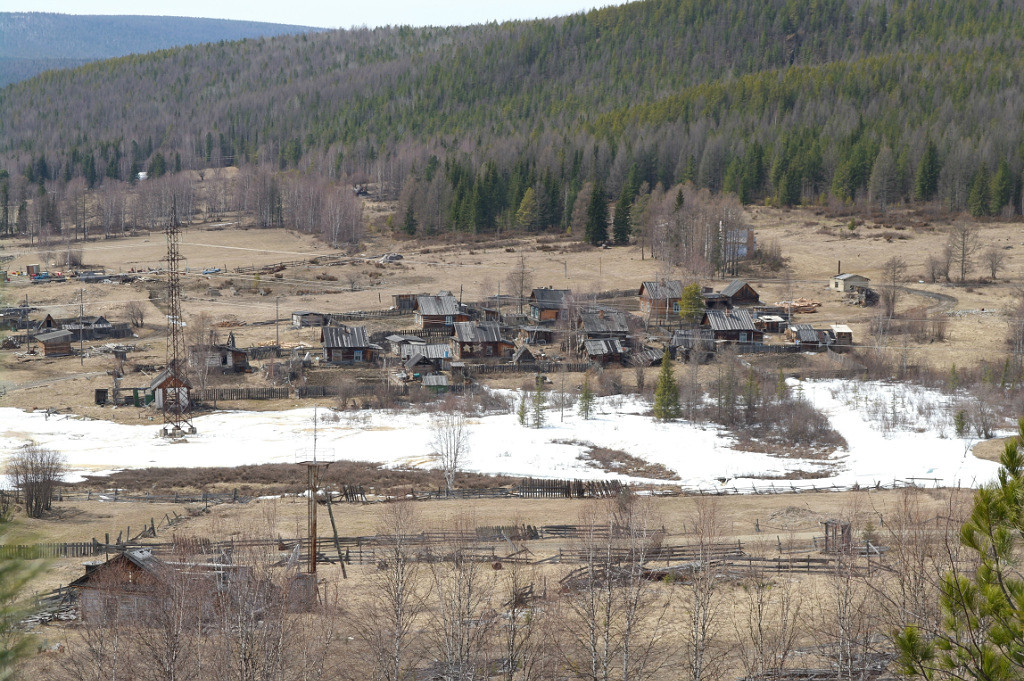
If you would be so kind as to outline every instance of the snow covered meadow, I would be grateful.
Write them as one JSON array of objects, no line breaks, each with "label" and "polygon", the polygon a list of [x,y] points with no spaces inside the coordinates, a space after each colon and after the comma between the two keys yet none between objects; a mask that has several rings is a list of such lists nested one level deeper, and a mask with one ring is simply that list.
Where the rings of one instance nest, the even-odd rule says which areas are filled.
[{"label": "snow covered meadow", "polygon": [[[780,456],[737,450],[735,440],[716,425],[698,426],[686,422],[657,423],[648,415],[651,405],[632,397],[598,398],[590,421],[567,409],[562,421],[558,410],[549,408],[543,429],[521,427],[514,412],[471,418],[466,470],[522,476],[597,479],[611,478],[664,483],[602,470],[578,458],[591,447],[617,450],[674,471],[679,478],[673,484],[710,489],[721,487],[813,486],[891,484],[894,479],[927,478],[927,484],[975,486],[994,478],[998,465],[975,458],[968,450],[975,440],[955,437],[943,394],[903,384],[833,380],[794,382],[790,385],[826,415],[849,445],[827,459],[802,458],[795,452]],[[183,442],[168,442],[157,437],[158,425],[136,426],[0,408],[0,452],[8,452],[30,441],[64,452],[72,470],[81,472],[156,466],[193,467],[292,462],[306,459],[312,443],[313,408],[274,412],[222,412],[195,418],[198,434]],[[320,408],[317,429],[318,450],[335,459],[374,461],[397,467],[432,467],[430,413],[403,411],[331,412]],[[782,480],[794,470],[815,479]]]}]

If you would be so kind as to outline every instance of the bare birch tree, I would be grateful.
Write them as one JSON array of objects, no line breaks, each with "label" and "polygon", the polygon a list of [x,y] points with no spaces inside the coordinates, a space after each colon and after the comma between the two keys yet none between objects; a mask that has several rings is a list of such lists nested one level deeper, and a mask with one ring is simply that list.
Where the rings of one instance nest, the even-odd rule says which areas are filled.
[{"label": "bare birch tree", "polygon": [[431,443],[435,459],[443,473],[445,479],[447,492],[451,492],[454,488],[455,476],[465,462],[469,452],[469,431],[465,415],[454,409],[451,405],[436,413],[432,419],[431,426],[432,439]]}]

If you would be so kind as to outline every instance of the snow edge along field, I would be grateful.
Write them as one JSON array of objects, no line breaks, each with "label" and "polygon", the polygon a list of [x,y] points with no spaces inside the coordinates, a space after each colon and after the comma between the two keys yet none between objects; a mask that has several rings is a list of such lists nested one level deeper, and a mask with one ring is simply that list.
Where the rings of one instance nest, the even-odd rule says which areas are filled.
[{"label": "snow edge along field", "polygon": [[[972,456],[968,442],[948,435],[948,429],[926,405],[943,405],[948,398],[940,393],[902,384],[840,380],[792,381],[790,385],[824,413],[849,445],[826,460],[777,456],[736,450],[734,438],[717,426],[653,422],[649,403],[635,397],[598,398],[593,419],[584,420],[573,410],[567,410],[562,421],[557,410],[549,408],[543,429],[523,428],[513,413],[470,418],[469,451],[464,471],[544,478],[614,479],[643,483],[667,483],[600,470],[579,459],[589,445],[622,451],[677,472],[679,480],[668,483],[696,489],[810,488],[887,485],[910,478],[927,479],[927,484],[972,487],[994,479],[998,465]],[[306,458],[312,442],[313,408],[273,412],[220,412],[195,418],[198,434],[181,443],[157,438],[157,425],[134,426],[5,408],[0,409],[0,452],[9,452],[30,441],[64,452],[74,473],[145,467],[196,467],[295,462]],[[430,413],[366,411],[333,413],[321,409],[317,432],[318,449],[332,459],[374,461],[393,467],[432,467]],[[795,471],[818,471],[826,477],[809,480],[774,480]],[[878,419],[899,422],[882,432]],[[885,417],[890,410],[900,418]]]}]

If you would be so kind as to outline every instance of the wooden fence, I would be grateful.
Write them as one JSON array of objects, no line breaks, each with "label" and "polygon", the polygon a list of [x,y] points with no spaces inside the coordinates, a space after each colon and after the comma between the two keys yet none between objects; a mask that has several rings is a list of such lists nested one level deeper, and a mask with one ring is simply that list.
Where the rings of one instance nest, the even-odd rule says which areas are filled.
[{"label": "wooden fence", "polygon": [[231,401],[236,400],[257,400],[286,399],[290,396],[288,387],[275,388],[271,387],[250,387],[246,388],[210,388],[193,390],[190,394],[193,401],[205,403],[214,402],[221,400]]},{"label": "wooden fence", "polygon": [[534,362],[532,363],[504,364],[478,364],[466,366],[470,371],[479,374],[539,373],[557,373],[561,371],[572,372],[585,372],[595,365],[587,362],[566,363],[550,362]]},{"label": "wooden fence", "polygon": [[528,479],[518,485],[517,492],[519,496],[527,498],[596,498],[616,496],[627,487],[619,481],[600,481]]},{"label": "wooden fence", "polygon": [[276,358],[281,356],[281,348],[275,345],[273,346],[257,346],[245,348],[241,348],[247,355],[250,360],[258,360],[272,357]]},{"label": "wooden fence", "polygon": [[371,318],[386,318],[406,316],[411,316],[411,312],[407,310],[395,309],[379,309],[375,310],[351,311],[340,313],[331,313],[327,315],[330,326],[333,322],[354,321]]},{"label": "wooden fence", "polygon": [[436,341],[440,340],[445,341],[449,340],[453,334],[453,328],[448,327],[437,329],[404,329],[379,331],[371,333],[369,337],[370,342],[379,344],[385,341],[386,337],[391,335],[416,336],[426,341]]},{"label": "wooden fence", "polygon": [[74,543],[46,543],[26,545],[0,545],[0,559],[33,559],[90,557],[102,553],[102,544],[94,542],[78,542]]}]

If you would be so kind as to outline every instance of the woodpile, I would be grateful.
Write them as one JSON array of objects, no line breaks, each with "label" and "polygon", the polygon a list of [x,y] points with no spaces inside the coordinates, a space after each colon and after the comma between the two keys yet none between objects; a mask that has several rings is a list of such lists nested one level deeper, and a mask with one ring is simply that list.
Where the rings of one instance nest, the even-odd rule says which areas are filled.
[{"label": "woodpile", "polygon": [[791,301],[784,301],[776,302],[775,305],[787,309],[792,313],[798,313],[807,314],[817,312],[817,308],[821,307],[822,303],[818,301],[813,301],[802,297]]}]

